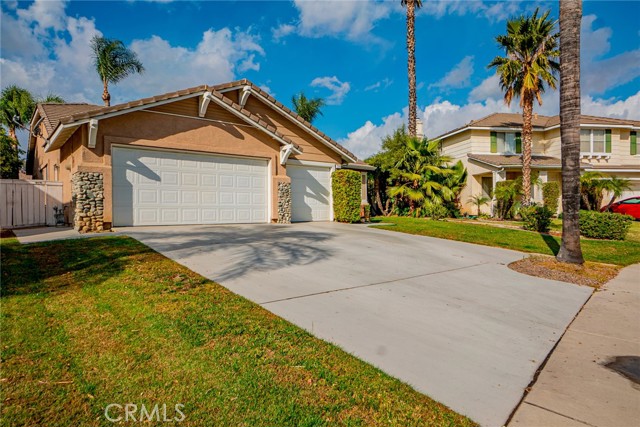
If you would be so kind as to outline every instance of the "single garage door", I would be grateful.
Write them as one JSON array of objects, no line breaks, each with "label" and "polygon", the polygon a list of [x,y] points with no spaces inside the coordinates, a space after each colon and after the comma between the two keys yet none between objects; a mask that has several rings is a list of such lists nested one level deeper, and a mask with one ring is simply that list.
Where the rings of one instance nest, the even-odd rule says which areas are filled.
[{"label": "single garage door", "polygon": [[291,179],[292,215],[292,221],[296,222],[309,221],[329,221],[331,218],[331,194],[330,190],[331,180],[331,167],[324,167],[287,165],[287,174]]},{"label": "single garage door", "polygon": [[113,193],[113,224],[117,226],[144,225],[207,224],[236,223],[267,223],[268,193],[268,162],[264,160],[154,150],[113,147],[112,154]]}]

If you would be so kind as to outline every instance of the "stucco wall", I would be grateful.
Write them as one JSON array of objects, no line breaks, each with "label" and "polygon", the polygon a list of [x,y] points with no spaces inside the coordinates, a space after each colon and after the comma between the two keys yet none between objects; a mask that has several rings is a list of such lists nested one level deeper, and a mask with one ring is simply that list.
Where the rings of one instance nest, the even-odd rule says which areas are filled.
[{"label": "stucco wall", "polygon": [[[212,102],[209,106],[204,119],[198,118],[199,100],[195,97],[143,110],[100,120],[97,135],[95,148],[88,148],[88,130],[86,124],[80,127],[60,150],[44,153],[42,147],[44,140],[38,142],[34,159],[34,172],[46,165],[60,165],[59,180],[64,182],[64,197],[66,202],[71,202],[71,176],[77,172],[98,172],[102,174],[104,185],[104,224],[107,229],[112,221],[112,187],[111,154],[113,145],[148,147],[267,159],[270,165],[271,195],[271,221],[278,221],[278,182],[290,182],[285,166],[279,164],[280,143],[264,132]],[[287,136],[303,148],[304,154],[294,157],[301,160],[330,163],[341,163],[340,156],[284,117],[274,112],[260,101],[254,100],[245,107],[277,128],[279,132]]]}]

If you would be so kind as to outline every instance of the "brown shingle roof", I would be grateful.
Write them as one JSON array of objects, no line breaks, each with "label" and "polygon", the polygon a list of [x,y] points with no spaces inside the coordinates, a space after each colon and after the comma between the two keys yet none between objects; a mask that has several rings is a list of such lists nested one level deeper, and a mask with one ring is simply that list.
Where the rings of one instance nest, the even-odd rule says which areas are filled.
[{"label": "brown shingle roof", "polygon": [[84,103],[71,103],[67,104],[49,103],[37,103],[37,109],[40,115],[44,119],[43,122],[49,136],[50,136],[58,125],[60,121],[60,119],[71,115],[101,108],[101,106]]},{"label": "brown shingle roof", "polygon": [[[471,121],[465,125],[447,132],[434,139],[439,139],[446,135],[462,130],[468,127],[509,128],[517,128],[522,127],[522,115],[511,113],[494,113],[480,119]],[[582,115],[581,118],[581,124],[586,125],[593,124],[619,126],[640,126],[640,121],[628,119],[623,119]],[[534,130],[542,130],[560,125],[560,119],[558,115],[552,116],[536,115],[532,119]]]},{"label": "brown shingle roof", "polygon": [[157,102],[168,100],[207,91],[211,92],[213,96],[219,99],[245,117],[265,128],[289,144],[292,144],[296,149],[301,150],[299,146],[281,133],[273,126],[269,124],[231,100],[215,90],[214,88],[206,85],[203,85],[194,87],[128,102],[108,107],[100,107],[71,114],[65,117],[61,117],[59,121],[63,124],[71,124],[76,121],[83,120],[102,115],[126,110],[131,108],[140,107]]},{"label": "brown shingle roof", "polygon": [[[522,166],[522,155],[494,155],[468,154],[468,159],[488,164],[495,167],[514,166]],[[532,156],[532,160],[531,163],[532,167],[561,167],[561,159],[548,156]]]},{"label": "brown shingle roof", "polygon": [[59,115],[57,120],[51,131],[55,130],[58,123],[68,124],[100,115],[125,110],[131,108],[200,92],[209,91],[215,96],[229,106],[242,114],[246,117],[264,127],[298,149],[301,149],[298,145],[282,134],[274,127],[217,91],[242,86],[249,86],[275,106],[281,109],[329,144],[347,156],[357,160],[356,156],[348,150],[305,120],[269,94],[248,80],[243,79],[227,83],[210,86],[203,85],[125,103],[109,107],[91,106],[87,108],[71,111],[66,115]]},{"label": "brown shingle roof", "polygon": [[247,79],[244,79],[217,85],[212,86],[216,91],[244,86],[250,86],[255,91],[265,98],[271,103],[284,111],[291,116],[301,124],[322,138],[322,139],[348,156],[352,158],[357,159],[355,155],[327,135],[305,120],[295,112],[277,100],[267,92],[263,90]]},{"label": "brown shingle roof", "polygon": [[208,87],[206,84],[194,87],[150,97],[136,100],[107,107],[99,107],[95,109],[82,112],[75,113],[61,119],[60,122],[64,124],[69,124],[75,121],[91,118],[96,116],[120,111],[160,101],[167,100],[178,97],[197,93],[207,91]]}]

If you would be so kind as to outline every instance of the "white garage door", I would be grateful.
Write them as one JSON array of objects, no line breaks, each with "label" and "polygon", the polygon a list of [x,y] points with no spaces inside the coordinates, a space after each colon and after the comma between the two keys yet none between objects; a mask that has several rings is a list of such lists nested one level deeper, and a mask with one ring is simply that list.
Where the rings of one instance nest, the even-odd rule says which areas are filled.
[{"label": "white garage door", "polygon": [[114,147],[112,153],[113,193],[113,224],[117,226],[144,225],[205,224],[234,223],[267,223],[268,163],[264,160],[150,150]]},{"label": "white garage door", "polygon": [[331,218],[330,188],[331,184],[331,167],[324,167],[287,165],[287,175],[291,178],[292,206],[292,221],[296,222],[307,221],[329,221]]}]

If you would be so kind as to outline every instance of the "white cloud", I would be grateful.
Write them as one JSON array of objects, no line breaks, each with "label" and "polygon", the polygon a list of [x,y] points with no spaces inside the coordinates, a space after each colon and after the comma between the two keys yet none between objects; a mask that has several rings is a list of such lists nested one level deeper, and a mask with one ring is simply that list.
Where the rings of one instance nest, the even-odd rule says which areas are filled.
[{"label": "white cloud", "polygon": [[496,74],[494,74],[489,77],[483,80],[480,85],[471,90],[468,97],[469,101],[483,101],[490,98],[493,99],[499,99],[503,97],[503,93],[499,81],[499,76]]},{"label": "white cloud", "polygon": [[[380,44],[386,44],[383,40],[371,34],[377,22],[390,16],[394,10],[399,10],[400,6],[398,2],[337,1],[333,0],[325,1],[317,1],[295,0],[293,5],[299,10],[299,20],[294,30],[301,36],[317,38],[325,36],[342,37],[352,41]],[[274,38],[282,37],[295,32],[291,25],[281,25],[273,30]]]},{"label": "white cloud", "polygon": [[418,15],[423,14],[433,16],[437,18],[441,18],[446,15],[455,14],[461,16],[470,13],[476,13],[487,10],[487,8],[482,1],[456,0],[432,0],[430,1],[423,1],[423,5],[422,8],[418,10]]},{"label": "white cloud", "polygon": [[65,9],[66,1],[36,0],[26,9],[17,9],[17,15],[25,21],[36,24],[35,28],[36,32],[43,32],[44,30],[51,29],[58,31],[65,30],[66,16]]},{"label": "white cloud", "polygon": [[[95,35],[102,35],[94,20],[81,16],[71,17],[64,14],[64,2],[58,2],[56,6],[36,2],[25,8],[15,10],[15,16],[2,12],[2,47],[0,65],[3,87],[12,84],[18,84],[39,95],[45,95],[50,92],[60,95],[69,102],[88,102],[101,104],[102,86],[93,66],[90,40]],[[259,58],[265,55],[258,37],[247,30],[223,28],[217,30],[211,29],[204,32],[200,41],[194,49],[176,46],[157,36],[131,42],[130,48],[136,52],[145,67],[145,74],[135,75],[110,88],[113,104],[206,83],[215,83],[235,79],[238,73],[260,69]]]},{"label": "white cloud", "polygon": [[615,117],[618,118],[640,120],[640,90],[637,93],[625,99],[615,101],[611,99],[595,99],[590,96],[583,96],[581,101],[583,114],[599,116]]},{"label": "white cloud", "polygon": [[470,77],[472,76],[474,69],[474,56],[469,55],[465,57],[448,72],[438,81],[429,85],[428,88],[438,88],[443,89],[468,87],[470,84]]},{"label": "white cloud", "polygon": [[369,91],[373,90],[377,92],[382,89],[383,90],[389,87],[393,82],[394,81],[388,78],[385,78],[380,81],[377,81],[377,82],[366,87],[365,87],[364,91]]},{"label": "white cloud", "polygon": [[342,82],[335,76],[331,77],[327,76],[325,77],[318,77],[312,80],[309,86],[316,87],[322,87],[327,89],[333,92],[326,99],[326,103],[330,105],[338,105],[343,102],[344,98],[351,88],[349,82]]},{"label": "white cloud", "polygon": [[363,126],[348,134],[347,138],[342,139],[338,141],[362,160],[377,152],[380,148],[382,139],[386,136],[391,134],[405,122],[406,114],[395,113],[382,118],[382,124],[378,125],[373,124],[371,121],[367,121]]},{"label": "white cloud", "polygon": [[613,33],[612,29],[608,27],[594,28],[594,24],[597,18],[594,14],[582,17],[581,38],[581,88],[583,93],[594,94],[601,94],[612,88],[628,83],[640,76],[640,49],[633,50],[621,53],[612,57],[602,59],[611,49],[610,39]]},{"label": "white cloud", "polygon": [[[167,41],[156,35],[144,40],[136,40],[131,43],[131,49],[137,53],[146,70],[143,75],[135,75],[125,80],[119,85],[122,89],[133,90],[150,95],[198,85],[216,83],[233,80],[238,72],[244,72],[248,70],[259,70],[259,63],[255,62],[256,55],[264,55],[264,51],[258,43],[256,38],[249,33],[240,31],[233,33],[229,28],[224,28],[217,31],[210,29],[204,32],[201,40],[195,49],[172,45]],[[167,67],[166,63],[171,63],[172,67]]]},{"label": "white cloud", "polygon": [[289,24],[282,24],[277,27],[272,29],[272,36],[274,41],[277,42],[291,34],[296,31],[296,26]]}]

